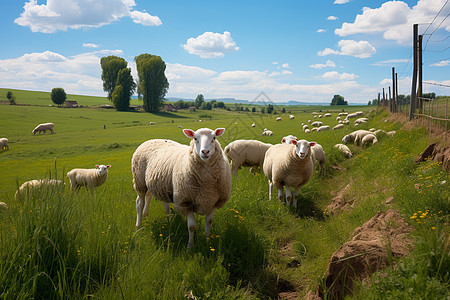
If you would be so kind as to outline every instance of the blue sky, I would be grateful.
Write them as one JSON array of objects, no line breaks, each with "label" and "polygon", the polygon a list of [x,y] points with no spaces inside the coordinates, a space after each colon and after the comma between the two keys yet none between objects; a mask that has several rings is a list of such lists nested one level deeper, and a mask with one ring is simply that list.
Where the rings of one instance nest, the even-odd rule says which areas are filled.
[{"label": "blue sky", "polygon": [[49,91],[55,87],[63,87],[67,93],[106,96],[102,88],[100,58],[109,55],[124,57],[136,78],[134,57],[143,53],[159,55],[167,63],[166,75],[170,84],[166,97],[194,98],[201,93],[206,99],[232,97],[237,99],[254,100],[262,91],[274,102],[285,101],[330,102],[334,94],[340,94],[351,103],[366,103],[391,84],[391,68],[395,67],[399,77],[399,93],[408,95],[411,91],[412,63],[412,24],[419,23],[419,34],[424,33],[425,49],[423,59],[424,91],[450,96],[450,66],[450,4],[447,0],[393,1],[332,0],[300,1],[155,1],[133,0],[32,0],[28,1],[0,1],[0,9],[3,13],[0,19],[2,47],[0,54],[0,87],[30,90]]}]

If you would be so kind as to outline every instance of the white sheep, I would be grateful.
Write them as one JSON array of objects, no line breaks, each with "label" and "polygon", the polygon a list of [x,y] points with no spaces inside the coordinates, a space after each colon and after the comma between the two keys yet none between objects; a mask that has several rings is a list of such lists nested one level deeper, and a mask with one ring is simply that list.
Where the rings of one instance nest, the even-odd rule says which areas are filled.
[{"label": "white sheep", "polygon": [[0,202],[0,209],[7,210],[8,209],[8,205],[4,202]]},{"label": "white sheep", "polygon": [[149,125],[156,125],[156,123],[154,122],[149,122]]},{"label": "white sheep", "polygon": [[231,168],[232,174],[238,177],[238,171],[242,166],[247,167],[258,167],[262,168],[266,151],[272,146],[272,144],[266,143],[261,142],[257,140],[235,140],[227,145],[224,149],[224,152],[231,161]]},{"label": "white sheep", "polygon": [[317,116],[320,118],[321,118],[324,116],[322,115]]},{"label": "white sheep", "polygon": [[264,130],[262,134],[260,135],[263,136],[273,136],[273,132],[269,130]]},{"label": "white sheep", "polygon": [[318,127],[317,131],[319,132],[323,131],[330,130],[330,126],[328,125],[325,125]]},{"label": "white sheep", "polygon": [[325,112],[324,117],[331,117],[332,116],[331,113],[326,113]]},{"label": "white sheep", "polygon": [[33,129],[32,133],[35,134],[37,132],[39,133],[44,132],[45,135],[46,130],[52,131],[51,132],[53,135],[54,131],[54,124],[52,123],[43,123],[38,125]]},{"label": "white sheep", "polygon": [[317,131],[318,131],[318,127],[315,127],[311,128],[311,130],[312,132]]},{"label": "white sheep", "polygon": [[227,159],[219,143],[216,139],[224,133],[224,127],[213,130],[206,128],[202,128],[195,131],[184,128],[183,133],[188,137],[192,139],[189,146],[180,144],[170,140],[159,139],[149,140],[141,144],[133,154],[131,164],[133,179],[133,186],[137,193],[136,206],[137,215],[136,226],[140,226],[143,214],[148,215],[148,205],[152,196],[162,201],[166,214],[170,216],[170,202],[174,203],[175,208],[181,215],[186,216],[189,234],[188,248],[194,244],[194,234],[196,227],[194,212],[200,215],[205,215],[206,236],[209,235],[214,213],[214,209],[223,207],[230,197],[231,191],[231,170]]},{"label": "white sheep", "polygon": [[311,123],[311,126],[318,127],[322,126],[323,124],[323,122],[319,121],[315,121]]},{"label": "white sheep", "polygon": [[344,128],[344,124],[338,124],[331,129],[334,130],[335,130]]},{"label": "white sheep", "polygon": [[374,134],[367,134],[362,138],[361,143],[362,145],[366,145],[375,144],[379,141],[378,140]]},{"label": "white sheep", "polygon": [[[268,179],[269,185],[269,200],[271,199],[272,193],[272,186],[278,189],[278,198],[281,203],[284,198],[284,194],[283,187],[286,186],[286,202],[289,206],[293,197],[293,206],[297,208],[297,198],[300,187],[307,183],[313,175],[313,163],[311,159],[311,153],[310,148],[316,144],[315,142],[309,142],[305,140],[300,140],[298,141],[293,141],[293,144],[277,144],[271,147],[266,153],[263,168],[265,174]],[[294,194],[291,193],[291,188],[294,188]]]},{"label": "white sheep", "polygon": [[108,174],[108,169],[112,165],[96,165],[96,168],[88,169],[84,169],[76,168],[78,169],[73,169],[66,174],[69,179],[73,190],[78,190],[81,186],[85,186],[88,190],[88,188],[92,190],[94,187],[98,187],[102,185],[106,181]]},{"label": "white sheep", "polygon": [[396,133],[396,131],[388,131],[390,132],[386,132],[386,135],[390,137],[393,137]]},{"label": "white sheep", "polygon": [[316,143],[315,144],[315,145],[310,147],[311,154],[311,158],[313,163],[313,167],[316,163],[319,163],[320,167],[320,171],[319,174],[322,175],[325,173],[325,170],[326,156],[322,146],[320,144]]},{"label": "white sheep", "polygon": [[365,114],[361,111],[358,111],[354,113],[357,117],[362,116]]},{"label": "white sheep", "polygon": [[302,129],[303,127],[303,131],[306,131],[304,130],[309,129],[309,127],[306,123],[305,125],[303,125]]},{"label": "white sheep", "polygon": [[64,190],[64,182],[60,180],[50,179],[39,179],[37,180],[30,180],[23,183],[16,192],[15,195],[15,199],[17,200],[20,198],[25,199],[29,197],[31,197],[31,193],[35,190],[37,190],[46,187],[52,186],[59,187]]},{"label": "white sheep", "polygon": [[336,121],[342,120],[341,119],[341,117],[339,115],[337,118],[336,116]]},{"label": "white sheep", "polygon": [[295,119],[295,116],[293,115],[289,115],[290,120]]},{"label": "white sheep", "polygon": [[344,136],[342,140],[343,143],[357,143],[359,146],[359,144],[364,136],[368,134],[372,134],[372,132],[365,130],[357,130],[345,136]]},{"label": "white sheep", "polygon": [[[304,132],[306,133],[310,133],[312,131],[309,129],[305,129]],[[313,129],[314,129],[314,128],[313,127]]]},{"label": "white sheep", "polygon": [[251,127],[255,127],[257,125],[253,122],[251,126]]},{"label": "white sheep", "polygon": [[346,158],[352,158],[353,156],[353,154],[348,147],[349,146],[347,146],[343,144],[337,144],[333,147],[335,147],[339,150],[345,154]]},{"label": "white sheep", "polygon": [[0,138],[0,150],[9,150],[8,138],[7,140],[7,138]]},{"label": "white sheep", "polygon": [[277,121],[281,121],[281,117],[277,117],[276,120]]},{"label": "white sheep", "polygon": [[346,120],[353,118],[356,118],[358,116],[354,113],[351,113],[347,115],[345,119]]},{"label": "white sheep", "polygon": [[288,135],[288,136],[283,137],[281,141],[281,143],[292,144],[292,140],[294,140],[298,141],[298,138],[297,137],[292,135]]},{"label": "white sheep", "polygon": [[354,121],[355,126],[356,125],[362,123],[366,123],[368,122],[368,118],[358,118],[358,119]]}]

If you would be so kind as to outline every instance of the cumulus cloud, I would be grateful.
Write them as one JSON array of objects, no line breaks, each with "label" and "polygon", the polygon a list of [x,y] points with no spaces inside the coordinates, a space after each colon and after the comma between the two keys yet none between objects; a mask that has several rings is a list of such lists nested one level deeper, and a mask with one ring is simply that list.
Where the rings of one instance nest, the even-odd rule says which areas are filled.
[{"label": "cumulus cloud", "polygon": [[[335,34],[342,36],[347,36],[352,34],[365,33],[383,33],[384,39],[397,41],[398,44],[408,45],[411,43],[412,29],[412,25],[416,23],[429,23],[438,13],[445,3],[445,0],[419,0],[416,6],[410,8],[404,1],[389,1],[384,3],[378,8],[363,8],[362,14],[358,14],[353,23],[343,22],[342,27],[335,30]],[[436,26],[442,23],[441,27],[450,32],[450,19],[446,18],[445,10],[438,15],[434,21],[434,25],[430,28],[430,32],[436,28]]]},{"label": "cumulus cloud", "polygon": [[344,4],[349,2],[351,0],[335,0],[333,4]]},{"label": "cumulus cloud", "polygon": [[329,60],[326,60],[328,61],[324,64],[314,64],[309,66],[312,68],[317,69],[321,69],[327,67],[336,67],[336,65],[333,61]]},{"label": "cumulus cloud", "polygon": [[183,47],[188,53],[200,56],[202,58],[212,58],[223,57],[225,52],[234,52],[239,50],[239,46],[238,48],[232,38],[230,32],[226,31],[223,34],[210,32],[206,32],[196,38],[189,38],[186,43]]},{"label": "cumulus cloud", "polygon": [[363,41],[345,40],[341,40],[337,43],[340,48],[340,51],[335,50],[328,48],[325,49],[316,53],[320,56],[324,56],[333,54],[338,55],[345,55],[352,56],[360,58],[366,58],[370,57],[376,53],[376,49],[367,41]]},{"label": "cumulus cloud", "polygon": [[38,4],[36,0],[30,0],[24,4],[23,11],[19,17],[14,20],[16,24],[30,28],[32,32],[53,33],[57,31],[66,31],[69,29],[76,29],[98,27],[117,21],[124,17],[130,17],[137,23],[148,26],[161,25],[160,19],[145,12],[131,11],[135,4],[134,0],[98,0],[94,1],[88,0],[80,0],[76,1],[70,0],[47,0],[45,4]]},{"label": "cumulus cloud", "polygon": [[431,64],[430,66],[432,66],[441,67],[450,65],[450,60],[442,60],[436,63]]},{"label": "cumulus cloud", "polygon": [[321,78],[329,80],[353,80],[359,77],[358,75],[347,73],[342,73],[342,74],[336,71],[329,71],[331,72],[327,72],[322,75]]},{"label": "cumulus cloud", "polygon": [[83,47],[92,48],[98,48],[99,46],[99,45],[92,43],[83,43]]},{"label": "cumulus cloud", "polygon": [[335,16],[329,16],[328,18],[327,16],[327,20],[336,20],[339,18]]},{"label": "cumulus cloud", "polygon": [[322,29],[318,29],[317,32],[320,33],[326,32],[326,30]]},{"label": "cumulus cloud", "polygon": [[285,69],[290,68],[289,64],[288,63],[284,63],[280,66],[283,68],[287,68]]},{"label": "cumulus cloud", "polygon": [[378,66],[385,66],[386,64],[393,65],[391,64],[404,63],[408,63],[409,60],[407,59],[390,59],[392,60],[387,60],[378,62],[373,64],[373,65]]}]

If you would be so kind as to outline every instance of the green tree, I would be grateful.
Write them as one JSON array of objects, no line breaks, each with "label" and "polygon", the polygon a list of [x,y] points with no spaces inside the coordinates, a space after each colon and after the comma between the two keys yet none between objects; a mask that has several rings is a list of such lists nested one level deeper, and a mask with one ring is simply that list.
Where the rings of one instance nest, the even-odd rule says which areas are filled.
[{"label": "green tree", "polygon": [[123,87],[120,85],[116,85],[114,90],[111,96],[111,100],[115,108],[119,111],[128,109],[128,105],[126,109],[121,109],[124,108],[120,105],[124,105],[122,102],[125,97],[124,95],[125,95]]},{"label": "green tree", "polygon": [[274,111],[274,108],[272,104],[268,104],[267,109],[267,113],[270,114]]},{"label": "green tree", "polygon": [[256,112],[256,108],[254,106],[251,111],[253,112],[251,113],[255,113]]},{"label": "green tree", "polygon": [[206,110],[212,110],[212,106],[214,106],[210,103],[212,102],[206,102]]},{"label": "green tree", "polygon": [[282,111],[282,113],[286,113],[286,110],[283,106]]},{"label": "green tree", "polygon": [[124,68],[119,71],[117,77],[116,87],[113,93],[113,95],[116,91],[116,89],[119,85],[121,91],[116,93],[115,97],[112,97],[112,101],[116,110],[121,111],[125,111],[129,109],[130,99],[131,95],[132,95],[136,88],[136,84],[133,80],[131,73],[131,68]]},{"label": "green tree", "polygon": [[117,78],[119,71],[127,67],[127,62],[123,58],[111,55],[112,56],[102,57],[100,61],[102,71],[101,78],[103,81],[103,90],[108,93],[108,98],[111,102],[112,98],[112,94],[115,88],[117,82]]},{"label": "green tree", "polygon": [[7,96],[6,96],[9,101],[10,101],[10,105],[15,105],[16,103],[16,98],[11,91],[8,91],[7,94]]},{"label": "green tree", "polygon": [[67,96],[63,88],[53,88],[51,92],[51,99],[53,102],[54,103],[58,105],[61,105],[66,101],[67,97]]},{"label": "green tree", "polygon": [[197,95],[197,96],[195,100],[195,106],[197,109],[201,107],[204,102],[204,96],[201,94]]},{"label": "green tree", "polygon": [[219,101],[218,103],[217,101],[217,107],[220,108],[226,108],[224,102],[223,101]]},{"label": "green tree", "polygon": [[265,107],[261,107],[261,114],[265,114]]},{"label": "green tree", "polygon": [[333,99],[332,100],[330,105],[348,105],[347,101],[345,101],[343,96],[338,95],[334,95]]},{"label": "green tree", "polygon": [[145,54],[141,54],[135,58],[136,65],[139,79],[138,91],[143,95],[143,107],[146,112],[154,112],[158,111],[162,104],[166,93],[169,87],[169,83],[165,75],[166,64],[159,56],[146,53]]},{"label": "green tree", "polygon": [[371,107],[372,103],[369,99],[368,104],[369,107],[370,105]]}]

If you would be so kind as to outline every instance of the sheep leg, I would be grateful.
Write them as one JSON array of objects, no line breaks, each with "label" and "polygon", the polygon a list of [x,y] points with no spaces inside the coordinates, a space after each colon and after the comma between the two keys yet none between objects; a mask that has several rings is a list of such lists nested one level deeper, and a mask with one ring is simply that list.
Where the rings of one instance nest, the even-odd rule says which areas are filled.
[{"label": "sheep leg", "polygon": [[292,199],[292,195],[291,190],[289,186],[286,186],[286,202],[289,207],[290,204]]},{"label": "sheep leg", "polygon": [[283,188],[282,188],[278,190],[278,198],[280,203],[282,203],[282,202],[284,199],[284,195]]},{"label": "sheep leg", "polygon": [[209,236],[212,223],[214,212],[214,208],[210,213],[206,214],[205,218],[205,222],[206,236],[207,237]]},{"label": "sheep leg", "polygon": [[190,211],[187,216],[187,220],[189,235],[189,239],[187,247],[188,248],[192,247],[192,246],[194,242],[194,233],[196,229],[196,222],[193,211]]},{"label": "sheep leg", "polygon": [[165,212],[168,219],[170,222],[170,220],[172,216],[170,209],[170,203],[168,202],[162,201],[164,209],[165,209]]},{"label": "sheep leg", "polygon": [[145,195],[145,204],[143,210],[143,216],[148,216],[148,214],[149,206],[152,195],[152,194],[148,189]]},{"label": "sheep leg", "polygon": [[269,182],[269,202],[271,200],[272,196],[272,189],[273,183],[270,179]]},{"label": "sheep leg", "polygon": [[142,215],[144,207],[146,193],[140,192],[138,192],[138,195],[136,199],[136,208],[137,214],[136,227],[138,227],[141,225],[142,219]]},{"label": "sheep leg", "polygon": [[293,207],[296,208],[297,208],[297,204],[298,194],[300,187],[298,187],[294,190],[293,197]]}]

